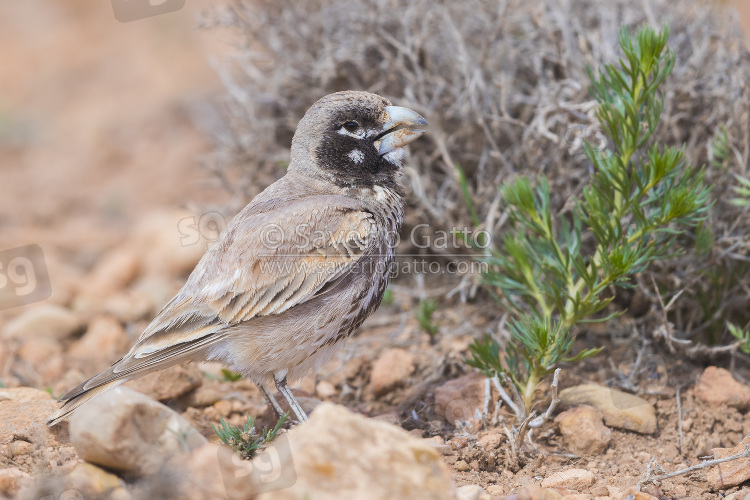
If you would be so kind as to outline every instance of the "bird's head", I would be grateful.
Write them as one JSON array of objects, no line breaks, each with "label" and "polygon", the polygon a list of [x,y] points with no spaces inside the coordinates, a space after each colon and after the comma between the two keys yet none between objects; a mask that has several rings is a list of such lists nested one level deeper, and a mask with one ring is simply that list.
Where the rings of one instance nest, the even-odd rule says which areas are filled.
[{"label": "bird's head", "polygon": [[410,109],[394,106],[385,98],[371,93],[356,91],[346,91],[327,95],[315,103],[306,113],[297,128],[292,143],[290,171],[294,170],[329,180],[340,186],[369,186],[394,182],[400,170],[405,154],[402,148],[426,132],[427,124],[425,119]]}]

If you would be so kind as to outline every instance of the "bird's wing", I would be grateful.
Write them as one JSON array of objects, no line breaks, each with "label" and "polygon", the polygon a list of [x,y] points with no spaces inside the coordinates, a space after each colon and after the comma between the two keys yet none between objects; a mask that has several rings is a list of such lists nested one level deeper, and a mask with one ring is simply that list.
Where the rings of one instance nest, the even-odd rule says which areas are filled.
[{"label": "bird's wing", "polygon": [[143,333],[129,353],[105,370],[79,385],[60,398],[65,404],[47,421],[51,426],[62,420],[92,397],[125,381],[193,358],[204,349],[221,339],[228,327],[261,316],[279,314],[324,292],[323,288],[332,286],[349,273],[369,250],[375,236],[376,223],[371,213],[362,209],[349,197],[330,196],[309,196],[282,204],[276,201],[251,205],[237,215],[217,242],[201,260],[182,289],[160,312]]},{"label": "bird's wing", "polygon": [[374,236],[375,222],[372,214],[355,206],[347,198],[331,196],[307,197],[274,210],[242,212],[217,242],[201,260],[183,288],[161,311],[146,329],[130,352],[108,370],[86,383],[86,389],[147,369],[154,369],[177,357],[182,358],[218,340],[225,327],[238,324],[256,317],[278,314],[310,299],[325,286],[334,282],[348,273],[366,252]]}]

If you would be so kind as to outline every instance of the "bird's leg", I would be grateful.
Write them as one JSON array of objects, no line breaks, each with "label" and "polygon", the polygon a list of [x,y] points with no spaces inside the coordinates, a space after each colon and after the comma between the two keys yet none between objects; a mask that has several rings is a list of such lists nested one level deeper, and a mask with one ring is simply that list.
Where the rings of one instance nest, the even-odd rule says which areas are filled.
[{"label": "bird's leg", "polygon": [[258,381],[256,384],[262,393],[265,398],[267,402],[272,408],[276,414],[277,418],[280,418],[284,413],[281,407],[264,383]]},{"label": "bird's leg", "polygon": [[304,411],[299,403],[288,388],[287,385],[286,375],[284,374],[281,378],[274,377],[275,383],[277,388],[285,398],[299,421],[299,422],[307,421],[307,415]]}]

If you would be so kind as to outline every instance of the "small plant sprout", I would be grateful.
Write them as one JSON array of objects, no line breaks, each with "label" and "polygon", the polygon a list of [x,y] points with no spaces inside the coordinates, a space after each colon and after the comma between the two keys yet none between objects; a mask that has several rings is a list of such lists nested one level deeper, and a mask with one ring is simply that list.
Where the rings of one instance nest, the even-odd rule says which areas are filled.
[{"label": "small plant sprout", "polygon": [[649,142],[657,127],[664,105],[661,87],[675,64],[674,52],[666,46],[670,31],[665,27],[659,32],[645,26],[633,35],[625,28],[620,30],[619,41],[624,56],[617,65],[608,64],[596,74],[589,68],[593,96],[598,102],[596,116],[612,149],[584,144],[584,151],[595,171],[569,213],[559,214],[552,208],[549,183],[543,178],[534,184],[522,176],[501,186],[501,197],[509,212],[511,223],[499,246],[487,260],[490,270],[484,274],[484,281],[495,289],[513,314],[508,324],[511,338],[501,362],[499,343],[488,336],[470,345],[471,358],[466,361],[489,376],[507,377],[525,410],[522,414],[528,414],[534,404],[537,387],[558,363],[578,361],[599,353],[600,348],[584,350],[571,357],[573,344],[572,329],[582,322],[605,321],[617,316],[621,311],[602,314],[613,299],[612,287],[631,287],[631,276],[645,270],[652,261],[668,258],[680,252],[678,239],[689,228],[695,228],[704,220],[710,207],[710,193],[703,181],[703,172],[686,164],[682,149]]},{"label": "small plant sprout", "polygon": [[387,307],[393,304],[394,300],[394,294],[392,290],[387,288],[384,293],[383,296],[381,303],[381,306]]},{"label": "small plant sprout", "polygon": [[739,348],[742,352],[746,354],[750,354],[750,330],[744,330],[737,325],[731,322],[727,322],[727,328],[732,335],[736,338],[739,343]]},{"label": "small plant sprout", "polygon": [[228,381],[233,382],[240,380],[242,378],[242,374],[234,372],[230,370],[226,369],[221,369],[222,376],[224,381]]},{"label": "small plant sprout", "polygon": [[245,460],[251,459],[274,439],[288,417],[288,413],[284,413],[271,431],[264,427],[260,434],[257,433],[255,426],[255,419],[248,414],[242,428],[227,424],[223,417],[220,418],[220,425],[218,428],[212,424],[213,429],[223,443],[229,446]]},{"label": "small plant sprout", "polygon": [[420,329],[427,333],[430,338],[430,342],[433,346],[436,342],[439,329],[437,324],[433,322],[432,317],[435,310],[436,310],[437,304],[433,299],[422,299],[419,304],[416,315]]},{"label": "small plant sprout", "polygon": [[738,175],[736,175],[737,185],[733,187],[734,192],[738,195],[737,197],[730,199],[730,203],[736,206],[741,207],[745,207],[750,206],[750,178],[746,178]]}]

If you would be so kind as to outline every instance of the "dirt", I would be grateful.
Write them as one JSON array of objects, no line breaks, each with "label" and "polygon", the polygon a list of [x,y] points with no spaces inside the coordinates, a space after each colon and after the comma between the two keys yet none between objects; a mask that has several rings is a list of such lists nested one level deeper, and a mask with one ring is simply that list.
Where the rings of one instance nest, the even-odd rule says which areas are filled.
[{"label": "dirt", "polygon": [[[215,122],[214,106],[223,89],[207,61],[223,53],[225,46],[220,34],[195,31],[191,9],[126,24],[116,23],[108,2],[82,4],[73,0],[52,2],[30,1],[0,3],[0,89],[0,170],[2,174],[0,229],[3,250],[35,243],[43,248],[51,274],[54,303],[70,306],[81,293],[73,287],[67,296],[54,286],[59,279],[75,282],[90,277],[96,263],[131,240],[134,226],[153,214],[186,207],[199,217],[199,207],[226,202],[226,193],[212,184],[199,159],[211,150],[208,133]],[[727,407],[713,407],[695,398],[692,388],[705,365],[679,359],[654,341],[646,347],[642,361],[630,381],[655,408],[659,429],[653,437],[612,429],[612,442],[604,455],[572,458],[549,422],[534,433],[535,450],[521,469],[511,473],[502,447],[492,459],[475,441],[490,434],[504,435],[503,426],[476,428],[467,433],[434,415],[434,391],[443,382],[471,372],[463,362],[469,342],[495,324],[499,314],[490,298],[481,296],[473,305],[443,298],[434,319],[441,329],[435,346],[421,330],[415,317],[416,300],[407,279],[395,282],[393,303],[380,309],[317,378],[298,383],[298,393],[342,404],[364,414],[393,421],[414,434],[447,442],[453,451],[444,457],[458,485],[477,484],[505,496],[564,469],[579,468],[594,472],[595,483],[579,492],[604,497],[637,485],[652,457],[669,472],[695,465],[715,447],[734,447],[750,430],[748,415]],[[265,405],[257,389],[247,381],[227,381],[215,365],[201,365],[205,380],[198,391],[165,401],[192,421],[205,436],[214,438],[211,426],[222,416],[238,424],[246,413],[262,415]],[[626,316],[605,328],[581,333],[578,347],[605,345],[605,354],[576,366],[563,366],[561,388],[581,383],[613,384],[627,376],[641,349],[641,335],[631,333],[638,320]],[[17,359],[22,344],[0,340],[0,378],[4,385],[49,388],[55,395],[95,372],[96,367],[69,354],[84,328],[60,343],[59,370],[29,375],[29,362]],[[397,346],[414,355],[416,369],[404,385],[376,398],[368,385],[371,366],[385,348]],[[648,486],[646,490],[660,498],[716,499],[719,493],[708,491],[704,469]],[[119,320],[131,343],[160,304],[153,302],[140,317]],[[1,458],[0,467],[16,467],[35,475],[34,461]],[[18,315],[32,309],[33,305],[0,311],[0,329]],[[69,447],[61,447],[48,458],[61,464],[75,459]],[[187,273],[175,272],[167,279],[165,296],[177,288]],[[426,287],[442,298],[448,284],[438,279]],[[676,387],[681,387],[682,438],[679,433]],[[179,242],[178,218],[174,218],[172,239]],[[327,381],[334,390],[325,396],[319,381]],[[141,283],[153,276],[140,275]],[[506,426],[514,421],[505,414]]]}]

